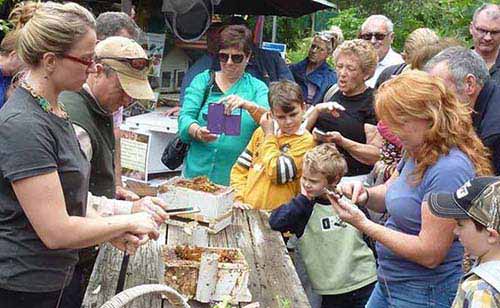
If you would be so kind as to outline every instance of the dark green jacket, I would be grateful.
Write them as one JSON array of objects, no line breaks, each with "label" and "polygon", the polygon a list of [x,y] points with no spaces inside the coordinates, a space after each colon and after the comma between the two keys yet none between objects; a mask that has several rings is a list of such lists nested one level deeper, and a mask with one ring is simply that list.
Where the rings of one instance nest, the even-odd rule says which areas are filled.
[{"label": "dark green jacket", "polygon": [[105,196],[108,198],[114,198],[115,194],[114,154],[115,148],[115,140],[113,130],[113,116],[106,114],[89,93],[83,89],[80,92],[71,92],[67,91],[60,94],[59,100],[63,103],[70,118],[73,123],[83,128],[89,135],[91,140],[92,150],[90,184],[89,189],[92,194],[96,196]]}]

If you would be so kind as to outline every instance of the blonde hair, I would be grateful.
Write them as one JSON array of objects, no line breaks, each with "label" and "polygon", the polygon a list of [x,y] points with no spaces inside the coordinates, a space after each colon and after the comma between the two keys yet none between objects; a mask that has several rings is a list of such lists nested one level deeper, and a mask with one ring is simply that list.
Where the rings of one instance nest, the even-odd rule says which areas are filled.
[{"label": "blonde hair", "polygon": [[13,26],[13,30],[18,30],[22,28],[31,18],[36,11],[44,5],[40,2],[30,1],[22,2],[16,4],[12,10],[9,15],[9,21]]},{"label": "blonde hair", "polygon": [[421,46],[413,52],[412,58],[410,63],[409,63],[412,69],[424,70],[424,67],[427,63],[430,60],[436,55],[443,50],[449,47],[464,46],[462,42],[454,38],[446,37],[442,38],[437,42],[423,46]]},{"label": "blonde hair", "polygon": [[392,130],[397,132],[408,120],[425,120],[429,122],[429,128],[424,134],[424,143],[416,153],[406,153],[412,155],[416,162],[416,166],[411,182],[416,185],[421,181],[426,170],[437,162],[440,156],[448,154],[453,147],[459,148],[471,161],[476,171],[476,176],[492,175],[492,168],[489,158],[489,152],[476,134],[472,125],[472,109],[457,98],[453,91],[449,90],[440,79],[421,71],[410,71],[402,74],[382,84],[378,90],[375,100],[375,107],[376,113],[380,120],[388,124]]},{"label": "blonde hair", "polygon": [[353,54],[359,58],[361,70],[364,73],[370,74],[371,77],[374,74],[378,60],[378,57],[376,51],[370,42],[364,40],[358,39],[348,40],[342,43],[335,51],[333,57],[335,62],[336,62],[340,54]]},{"label": "blonde hair", "polygon": [[42,6],[41,2],[28,1],[26,2],[21,2],[16,4],[9,15],[9,21],[12,25],[12,29],[6,34],[0,45],[0,53],[3,55],[7,55],[14,51],[17,39],[19,35],[19,31],[29,20],[33,15],[36,10]]},{"label": "blonde hair", "polygon": [[411,65],[413,62],[415,57],[421,49],[425,47],[433,44],[437,44],[439,41],[439,36],[432,30],[428,28],[418,28],[410,33],[407,38],[404,44],[403,53],[405,58],[405,62]]},{"label": "blonde hair", "polygon": [[338,150],[335,145],[328,143],[323,143],[306,152],[304,159],[304,169],[309,169],[313,173],[319,173],[325,176],[329,184],[343,177],[347,172],[347,164],[342,154]]},{"label": "blonde hair", "polygon": [[21,60],[27,64],[33,66],[37,66],[42,58],[44,53],[51,52],[58,54],[63,54],[70,50],[77,41],[88,32],[89,29],[95,30],[95,18],[88,10],[76,3],[71,3],[61,4],[53,2],[46,2],[33,13],[33,17],[20,29],[19,37],[16,44],[16,50]]}]

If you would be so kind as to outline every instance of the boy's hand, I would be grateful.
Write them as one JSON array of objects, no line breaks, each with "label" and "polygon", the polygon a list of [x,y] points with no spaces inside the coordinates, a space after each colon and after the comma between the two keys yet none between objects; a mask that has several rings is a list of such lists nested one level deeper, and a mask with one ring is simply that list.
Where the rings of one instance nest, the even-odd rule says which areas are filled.
[{"label": "boy's hand", "polygon": [[238,209],[247,210],[252,209],[252,206],[246,203],[240,202],[241,201],[236,201],[233,203],[233,207]]},{"label": "boy's hand", "polygon": [[262,128],[266,136],[267,135],[274,135],[274,122],[270,112],[265,112],[267,113],[263,114],[260,120],[260,125]]}]

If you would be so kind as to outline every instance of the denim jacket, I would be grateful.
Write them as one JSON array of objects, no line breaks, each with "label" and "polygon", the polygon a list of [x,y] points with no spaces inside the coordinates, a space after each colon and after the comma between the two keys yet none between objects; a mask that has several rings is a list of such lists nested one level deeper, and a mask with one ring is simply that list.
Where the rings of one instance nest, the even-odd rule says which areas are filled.
[{"label": "denim jacket", "polygon": [[291,70],[295,80],[301,87],[303,92],[304,99],[306,99],[308,95],[307,83],[310,83],[316,86],[317,90],[311,102],[307,102],[315,105],[321,103],[326,92],[332,85],[337,83],[337,79],[336,72],[325,62],[315,70],[310,73],[306,76],[306,70],[308,62],[307,58],[302,61],[298,63],[290,65],[290,70]]}]

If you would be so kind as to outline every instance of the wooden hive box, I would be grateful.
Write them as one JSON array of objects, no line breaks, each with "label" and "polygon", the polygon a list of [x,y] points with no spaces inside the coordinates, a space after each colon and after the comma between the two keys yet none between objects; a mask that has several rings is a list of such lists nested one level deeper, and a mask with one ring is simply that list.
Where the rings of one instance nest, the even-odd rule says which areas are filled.
[{"label": "wooden hive box", "polygon": [[232,303],[245,302],[250,302],[252,298],[247,286],[250,270],[248,265],[244,257],[239,249],[231,248],[216,248],[181,246],[170,246],[166,245],[162,247],[162,253],[165,265],[165,283],[176,290],[189,298],[205,303],[224,300],[229,295]]},{"label": "wooden hive box", "polygon": [[194,214],[180,215],[172,216],[168,223],[174,223],[173,220],[177,220],[177,223],[194,220],[207,227],[212,234],[220,231],[232,223],[232,208],[234,200],[234,191],[229,187],[214,184],[210,184],[217,189],[215,192],[206,192],[178,186],[179,181],[187,181],[179,177],[174,177],[161,187],[158,196],[168,204],[174,207],[196,207],[200,209],[200,213]]},{"label": "wooden hive box", "polygon": [[168,224],[185,228],[189,228],[191,222],[196,221],[197,224],[207,229],[208,233],[215,234],[221,231],[232,223],[232,210],[229,211],[215,218],[211,218],[197,213],[189,214],[179,214],[170,216],[165,222]]}]

